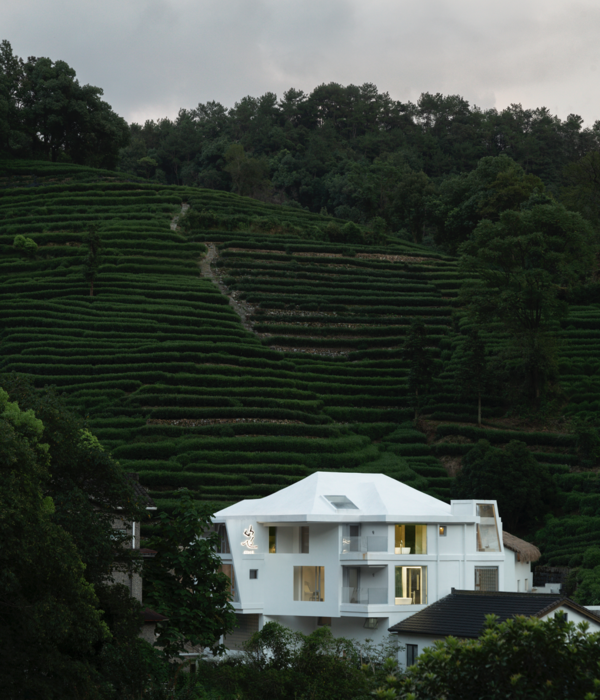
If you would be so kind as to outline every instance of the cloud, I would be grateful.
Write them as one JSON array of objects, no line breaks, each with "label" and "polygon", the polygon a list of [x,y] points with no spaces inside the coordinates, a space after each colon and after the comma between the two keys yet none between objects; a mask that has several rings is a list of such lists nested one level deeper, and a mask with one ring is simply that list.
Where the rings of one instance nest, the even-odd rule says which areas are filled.
[{"label": "cloud", "polygon": [[271,90],[279,95],[292,86],[309,92],[320,83],[334,81],[342,84],[372,82],[398,100],[415,100],[424,91],[457,94],[482,107],[504,107],[517,101],[528,107],[546,106],[563,117],[572,112],[580,113],[589,124],[600,118],[600,96],[595,88],[600,67],[597,28],[600,24],[600,5],[594,0],[502,0],[368,0],[139,0],[95,2],[91,0],[22,0],[0,6],[1,37],[9,40],[18,56],[43,55],[66,61],[75,68],[81,81],[103,87],[106,100],[129,121],[176,115],[178,109],[215,99],[230,107],[245,95],[259,95]]}]

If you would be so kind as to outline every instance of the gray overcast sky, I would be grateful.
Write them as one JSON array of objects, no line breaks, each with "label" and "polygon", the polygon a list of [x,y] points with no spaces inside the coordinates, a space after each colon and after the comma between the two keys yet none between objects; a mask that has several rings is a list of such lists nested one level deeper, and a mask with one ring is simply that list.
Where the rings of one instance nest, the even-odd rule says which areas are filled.
[{"label": "gray overcast sky", "polygon": [[80,82],[103,87],[106,99],[128,122],[176,115],[178,109],[214,99],[229,107],[245,95],[259,96],[270,90],[280,95],[291,86],[309,92],[318,84],[334,81],[343,84],[372,82],[398,100],[416,100],[423,91],[459,94],[482,108],[502,108],[514,102],[527,107],[545,106],[563,118],[577,112],[589,126],[600,117],[600,93],[597,88],[600,71],[600,0],[58,0],[3,0],[0,4],[0,38],[9,40],[17,56],[43,56],[67,61],[76,71]]}]

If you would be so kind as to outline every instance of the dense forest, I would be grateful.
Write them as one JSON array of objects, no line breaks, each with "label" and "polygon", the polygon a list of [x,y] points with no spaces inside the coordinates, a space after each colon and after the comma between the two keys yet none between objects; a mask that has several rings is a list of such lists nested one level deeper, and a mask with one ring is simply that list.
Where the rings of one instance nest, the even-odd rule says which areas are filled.
[{"label": "dense forest", "polygon": [[[535,190],[572,199],[574,186],[594,191],[596,158],[600,142],[600,121],[585,129],[582,118],[573,114],[563,121],[544,108],[525,109],[520,105],[482,111],[459,96],[423,94],[416,104],[395,101],[372,84],[343,86],[334,83],[319,86],[309,94],[290,88],[280,101],[274,93],[244,98],[231,109],[212,101],[191,110],[181,109],[176,120],[164,119],[131,125],[131,143],[120,152],[119,169],[161,182],[230,191],[267,201],[302,207],[314,212],[326,212],[358,223],[373,225],[373,219],[382,218],[388,230],[408,232],[418,242],[428,230],[437,242],[453,247],[478,220],[508,205],[517,205]],[[596,214],[595,197],[579,192],[580,204]],[[483,167],[481,158],[505,156],[502,165]],[[448,222],[448,214],[457,208],[461,210]]]},{"label": "dense forest", "polygon": [[[12,579],[0,579],[0,591],[14,607],[0,612],[0,642],[6,682],[25,682],[11,671],[35,662],[40,688],[55,687],[55,698],[76,684],[92,698],[141,697],[153,657],[136,642],[137,610],[105,585],[117,543],[108,536],[112,504],[137,511],[124,472],[136,473],[158,507],[159,516],[142,524],[143,539],[159,550],[172,537],[170,557],[196,536],[180,526],[241,499],[263,497],[322,469],[382,473],[438,498],[496,498],[506,529],[540,545],[542,561],[565,579],[566,591],[583,604],[600,603],[600,278],[600,122],[586,129],[577,115],[561,120],[544,108],[481,111],[459,97],[423,94],[416,104],[396,102],[373,86],[320,85],[313,92],[245,98],[230,109],[213,102],[180,112],[177,119],[128,125],[101,99],[102,89],[80,85],[68,64],[44,58],[19,59],[5,40],[0,47],[0,442],[2,562]],[[349,647],[342,666],[338,646],[324,636],[294,641],[293,682],[308,678],[305,653],[317,647],[329,674],[344,673],[348,684],[322,688],[323,697],[347,697],[351,686],[367,694],[384,682],[385,665],[380,658],[375,679],[359,678],[361,650]],[[25,612],[48,599],[70,614],[70,595],[90,624],[70,618],[49,657],[38,633],[47,628]],[[13,581],[29,580],[45,547],[60,554],[41,569],[48,578],[65,562],[64,588],[55,583],[22,591]],[[198,632],[178,626],[177,605],[155,593],[149,576],[148,603],[168,609],[172,620],[163,637],[181,643]],[[261,697],[262,685],[234,668],[215,697],[231,697],[244,685],[246,697]],[[160,666],[151,698],[169,697]],[[104,504],[98,511],[91,506],[85,489]],[[25,535],[31,554],[18,556]],[[82,639],[79,658],[69,635]],[[96,545],[103,561],[93,565]]]}]

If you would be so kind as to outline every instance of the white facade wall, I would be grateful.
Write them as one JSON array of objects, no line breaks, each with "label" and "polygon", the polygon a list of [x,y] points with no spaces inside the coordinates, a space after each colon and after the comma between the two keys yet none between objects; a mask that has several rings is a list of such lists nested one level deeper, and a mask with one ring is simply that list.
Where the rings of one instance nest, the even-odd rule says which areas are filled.
[{"label": "white facade wall", "polygon": [[516,553],[506,548],[505,553],[505,568],[504,591],[517,592],[530,592],[533,587],[533,575],[530,562],[519,562]]},{"label": "white facade wall", "polygon": [[[218,519],[227,526],[231,554],[220,554],[224,564],[234,564],[236,597],[233,605],[240,614],[261,614],[259,626],[270,620],[277,620],[292,629],[308,633],[316,629],[318,618],[331,618],[331,628],[334,635],[380,640],[386,637],[388,628],[424,608],[425,604],[395,604],[395,579],[397,566],[427,566],[427,605],[451,593],[451,589],[475,590],[475,567],[497,567],[499,590],[516,590],[514,553],[504,551],[501,543],[499,552],[477,552],[476,523],[445,524],[446,536],[439,536],[440,523],[427,523],[427,554],[395,554],[395,523],[361,522],[361,535],[387,536],[387,552],[341,552],[345,521],[324,523],[307,522],[301,525],[309,528],[309,553],[300,553],[300,524],[277,524],[277,553],[269,553],[269,525],[256,518],[244,516]],[[294,600],[294,570],[296,566],[311,567],[324,567],[324,602]],[[343,600],[344,570],[346,566],[360,568],[361,588],[386,589],[386,603],[368,604],[350,603]],[[254,530],[256,550],[243,546],[249,526]],[[377,630],[363,628],[367,618],[379,618]],[[250,570],[257,570],[257,578],[250,578]]]}]

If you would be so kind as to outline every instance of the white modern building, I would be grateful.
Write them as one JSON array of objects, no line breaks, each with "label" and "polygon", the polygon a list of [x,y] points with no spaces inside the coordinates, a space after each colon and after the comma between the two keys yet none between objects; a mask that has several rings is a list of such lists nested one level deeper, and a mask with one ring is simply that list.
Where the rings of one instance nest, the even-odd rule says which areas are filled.
[{"label": "white modern building", "polygon": [[213,519],[220,533],[220,553],[224,571],[232,581],[233,604],[241,627],[228,642],[233,647],[271,620],[308,634],[322,624],[330,625],[334,635],[360,639],[384,639],[389,628],[451,593],[452,588],[464,590],[527,592],[531,587],[531,562],[540,556],[537,548],[509,535],[505,537],[495,501],[460,500],[447,504],[381,474],[318,472],[266,498],[242,501],[217,513]]}]

